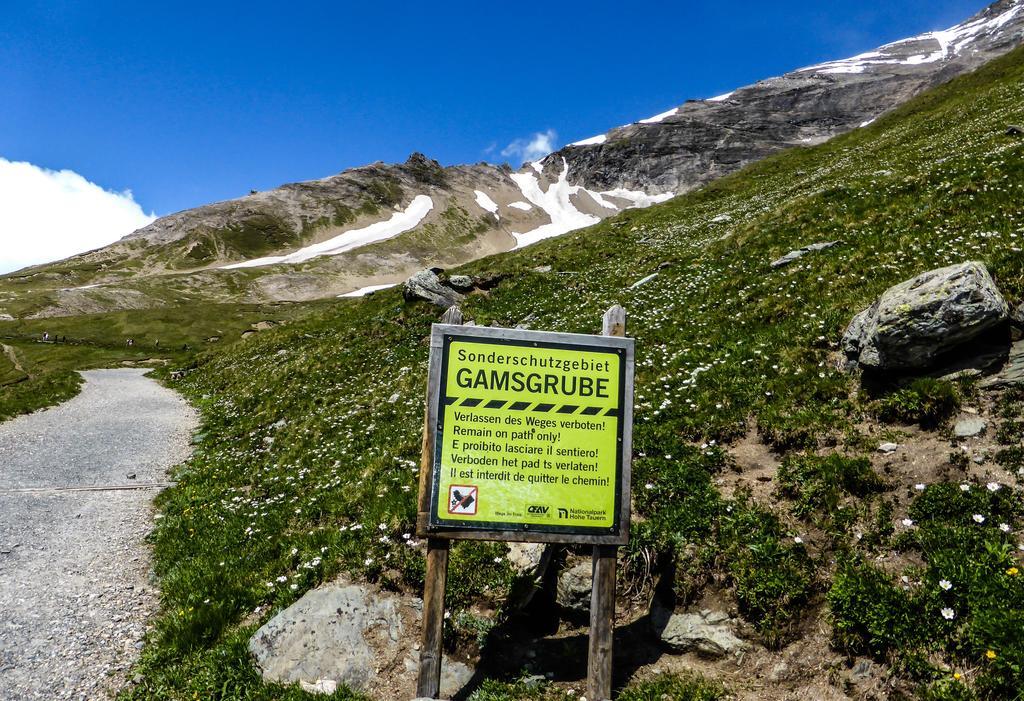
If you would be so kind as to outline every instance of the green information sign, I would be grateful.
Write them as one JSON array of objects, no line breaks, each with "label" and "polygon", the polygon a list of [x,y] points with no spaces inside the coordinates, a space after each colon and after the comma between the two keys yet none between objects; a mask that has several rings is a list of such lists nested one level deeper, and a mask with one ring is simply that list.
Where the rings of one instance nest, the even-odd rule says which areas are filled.
[{"label": "green information sign", "polygon": [[487,533],[489,538],[504,532],[506,539],[606,543],[625,543],[629,517],[629,459],[632,411],[633,341],[625,338],[487,328],[435,325],[432,341],[433,467],[429,526],[432,532]]}]

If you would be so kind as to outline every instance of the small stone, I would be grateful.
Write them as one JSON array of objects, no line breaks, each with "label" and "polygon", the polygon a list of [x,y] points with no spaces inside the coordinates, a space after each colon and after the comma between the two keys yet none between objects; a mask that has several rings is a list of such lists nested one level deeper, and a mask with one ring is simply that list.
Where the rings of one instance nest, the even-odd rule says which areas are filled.
[{"label": "small stone", "polygon": [[894,452],[899,448],[898,444],[890,442],[886,442],[879,445],[877,450],[882,453],[889,454]]},{"label": "small stone", "polygon": [[564,608],[574,613],[583,614],[589,612],[592,589],[592,563],[584,561],[562,572],[558,578],[557,587],[557,603]]},{"label": "small stone", "polygon": [[995,375],[982,381],[979,385],[983,389],[1024,385],[1024,341],[1016,341],[1011,347],[1008,359],[1000,371]]},{"label": "small stone", "polygon": [[644,285],[654,279],[658,277],[658,273],[653,273],[635,282],[630,286],[630,290],[636,289]]},{"label": "small stone", "polygon": [[431,269],[426,269],[417,273],[405,281],[403,288],[403,296],[407,301],[424,300],[446,309],[464,300],[464,296],[451,287],[447,286],[443,283],[435,270]]},{"label": "small stone", "polygon": [[816,243],[791,251],[770,263],[770,267],[775,268],[783,267],[808,254],[809,253],[828,249],[838,245],[842,242],[840,241],[829,241]]},{"label": "small stone", "polygon": [[547,681],[544,675],[537,674],[529,676],[523,679],[522,683],[528,688],[535,689],[544,685]]},{"label": "small stone", "polygon": [[855,681],[863,681],[870,678],[873,666],[872,662],[868,660],[861,660],[854,668],[851,673],[851,678]]},{"label": "small stone", "polygon": [[967,438],[979,436],[984,433],[987,427],[987,422],[983,418],[976,416],[963,419],[957,422],[954,427],[954,435],[959,438]]},{"label": "small stone", "polygon": [[387,399],[388,403],[393,404],[397,402],[400,397],[400,393],[394,393]]},{"label": "small stone", "polygon": [[450,286],[460,291],[467,291],[473,289],[474,285],[472,278],[465,275],[454,275],[449,277],[449,282]]},{"label": "small stone", "polygon": [[329,679],[319,679],[312,683],[300,680],[300,687],[305,691],[310,693],[327,694],[333,694],[337,688],[337,682]]},{"label": "small stone", "polygon": [[785,681],[791,676],[791,670],[789,666],[786,662],[779,662],[772,668],[768,676],[768,679],[773,682],[778,682]]},{"label": "small stone", "polygon": [[650,621],[656,633],[664,644],[679,653],[694,650],[713,657],[722,657],[745,649],[747,645],[733,633],[729,617],[716,612],[707,612],[707,615],[692,613],[677,614],[656,604],[651,610]]},{"label": "small stone", "polygon": [[131,472],[126,474],[126,478],[130,480],[135,480],[137,476],[135,472]]}]

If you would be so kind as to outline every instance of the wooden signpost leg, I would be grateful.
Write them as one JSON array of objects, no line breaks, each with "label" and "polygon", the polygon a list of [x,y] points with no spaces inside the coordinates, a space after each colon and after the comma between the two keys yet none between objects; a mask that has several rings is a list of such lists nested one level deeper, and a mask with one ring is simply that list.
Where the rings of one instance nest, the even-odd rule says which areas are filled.
[{"label": "wooden signpost leg", "polygon": [[417,692],[417,697],[435,699],[440,698],[440,684],[442,657],[443,628],[445,605],[444,604],[450,540],[445,539],[428,538],[425,584],[423,604],[423,624]]},{"label": "wooden signpost leg", "polygon": [[[611,699],[612,687],[614,615],[616,592],[616,568],[617,546],[599,545],[593,548],[592,587],[588,666],[587,701],[605,701]],[[616,304],[605,313],[603,320],[602,335],[625,337],[626,310]]]},{"label": "wooden signpost leg", "polygon": [[[450,544],[448,539],[428,538],[427,545],[421,644],[417,686],[417,697],[435,699],[440,698],[440,687],[446,583]],[[417,533],[422,536],[426,532],[432,496],[431,486],[434,440],[431,431],[431,418],[433,410],[428,393],[422,444],[417,526]],[[462,312],[454,305],[443,314],[442,324],[462,325]]]},{"label": "wooden signpost leg", "polygon": [[604,701],[611,699],[613,646],[614,613],[616,590],[616,560],[617,546],[597,545],[593,551],[593,579],[591,605],[587,694],[588,701]]}]

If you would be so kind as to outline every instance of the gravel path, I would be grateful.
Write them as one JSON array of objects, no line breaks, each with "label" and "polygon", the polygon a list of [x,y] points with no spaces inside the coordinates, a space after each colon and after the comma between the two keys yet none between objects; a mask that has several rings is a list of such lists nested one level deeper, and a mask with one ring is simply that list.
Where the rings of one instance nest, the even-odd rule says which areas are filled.
[{"label": "gravel path", "polygon": [[57,407],[0,424],[0,696],[6,701],[29,699],[100,699],[125,683],[125,673],[136,659],[149,617],[157,605],[158,593],[150,575],[150,553],[143,541],[151,526],[151,501],[157,489],[72,491],[65,488],[157,483],[166,480],[166,469],[188,457],[190,433],[196,425],[196,414],[178,395],[144,376],[145,370],[117,369],[82,372],[86,381],[80,395]]}]

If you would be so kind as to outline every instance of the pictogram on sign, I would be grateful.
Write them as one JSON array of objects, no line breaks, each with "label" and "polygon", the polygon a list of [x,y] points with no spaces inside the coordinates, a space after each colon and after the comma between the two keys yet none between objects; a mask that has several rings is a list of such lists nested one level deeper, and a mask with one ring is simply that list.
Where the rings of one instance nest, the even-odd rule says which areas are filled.
[{"label": "pictogram on sign", "polygon": [[470,485],[450,485],[449,492],[448,513],[469,516],[476,515],[478,504],[478,487]]}]

